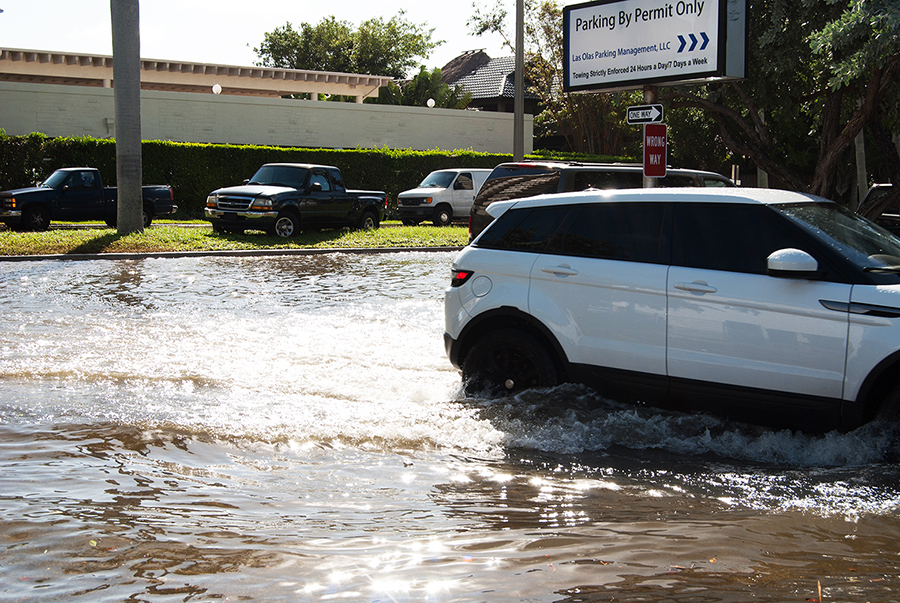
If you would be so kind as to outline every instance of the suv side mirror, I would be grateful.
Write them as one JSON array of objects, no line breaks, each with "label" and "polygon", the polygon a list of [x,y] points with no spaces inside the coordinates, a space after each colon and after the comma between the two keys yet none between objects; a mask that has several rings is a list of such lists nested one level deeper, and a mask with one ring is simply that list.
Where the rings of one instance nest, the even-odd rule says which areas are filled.
[{"label": "suv side mirror", "polygon": [[820,271],[817,260],[808,253],[799,249],[785,248],[774,252],[767,257],[767,274],[772,277],[817,280],[824,277],[824,271]]}]

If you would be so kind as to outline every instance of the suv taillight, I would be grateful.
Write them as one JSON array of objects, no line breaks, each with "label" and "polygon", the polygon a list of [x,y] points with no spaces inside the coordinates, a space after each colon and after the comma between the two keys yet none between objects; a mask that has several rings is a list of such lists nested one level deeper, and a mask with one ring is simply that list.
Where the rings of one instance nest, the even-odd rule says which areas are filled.
[{"label": "suv taillight", "polygon": [[453,269],[452,274],[451,287],[458,287],[462,285],[473,275],[472,271]]}]

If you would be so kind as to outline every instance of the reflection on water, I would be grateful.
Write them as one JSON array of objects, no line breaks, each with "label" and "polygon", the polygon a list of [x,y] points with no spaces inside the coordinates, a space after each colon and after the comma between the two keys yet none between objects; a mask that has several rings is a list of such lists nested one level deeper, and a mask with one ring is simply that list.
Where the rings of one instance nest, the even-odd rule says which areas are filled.
[{"label": "reflection on water", "polygon": [[348,601],[743,601],[814,600],[821,582],[824,600],[897,601],[900,528],[900,469],[896,428],[876,423],[849,434],[810,436],[724,423],[720,420],[618,405],[582,387],[567,386],[496,400],[459,400],[459,377],[442,354],[442,292],[449,279],[450,253],[162,259],[135,261],[0,263],[0,600],[81,601],[165,600]]}]

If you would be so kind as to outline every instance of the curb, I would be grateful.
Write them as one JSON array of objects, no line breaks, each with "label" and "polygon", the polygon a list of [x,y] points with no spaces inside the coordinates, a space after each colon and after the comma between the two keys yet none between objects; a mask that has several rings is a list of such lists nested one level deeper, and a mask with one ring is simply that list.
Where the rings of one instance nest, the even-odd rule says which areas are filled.
[{"label": "curb", "polygon": [[376,254],[410,252],[446,252],[461,251],[462,246],[444,246],[442,247],[402,247],[380,248],[336,248],[227,250],[187,251],[160,252],[122,253],[77,254],[29,255],[0,256],[0,262],[51,261],[105,260],[137,260],[151,258],[216,257],[255,257],[293,255],[320,255],[340,253],[357,254]]}]

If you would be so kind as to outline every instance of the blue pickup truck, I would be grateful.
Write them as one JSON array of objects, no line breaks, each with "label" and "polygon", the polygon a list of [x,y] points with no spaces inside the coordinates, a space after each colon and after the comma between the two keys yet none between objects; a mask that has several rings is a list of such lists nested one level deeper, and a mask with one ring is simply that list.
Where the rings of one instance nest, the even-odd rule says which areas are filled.
[{"label": "blue pickup truck", "polygon": [[[98,169],[85,167],[57,169],[39,186],[0,192],[0,221],[12,229],[42,231],[47,229],[51,221],[84,221],[101,220],[111,227],[115,227],[117,216],[117,191],[115,187],[104,187]],[[143,225],[147,228],[155,217],[174,213],[177,209],[171,187],[164,185],[142,186],[143,212]]]}]

